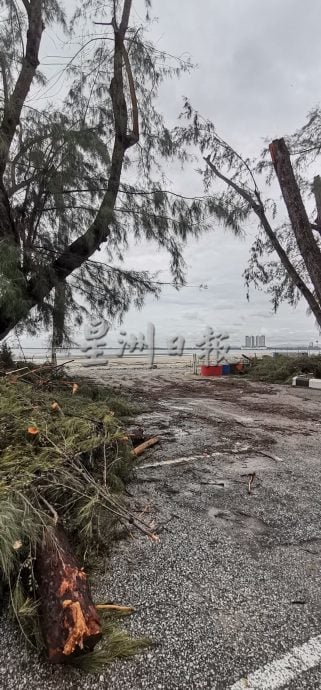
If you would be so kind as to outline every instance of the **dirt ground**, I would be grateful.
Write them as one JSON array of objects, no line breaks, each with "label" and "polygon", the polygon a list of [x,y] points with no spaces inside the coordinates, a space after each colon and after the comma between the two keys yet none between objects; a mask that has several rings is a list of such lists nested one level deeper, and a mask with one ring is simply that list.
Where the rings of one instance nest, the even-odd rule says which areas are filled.
[{"label": "dirt ground", "polygon": [[[0,654],[0,687],[7,690],[25,687],[39,689],[111,688],[118,690],[205,688],[240,690],[244,688],[321,688],[321,587],[320,572],[321,550],[321,469],[320,452],[321,430],[321,393],[313,390],[250,383],[243,378],[207,379],[192,375],[190,367],[161,367],[151,370],[138,366],[87,369],[86,375],[126,393],[139,410],[131,425],[143,428],[146,436],[158,435],[159,443],[142,456],[128,490],[130,505],[159,531],[159,543],[154,543],[142,536],[116,543],[111,557],[96,578],[94,589],[96,600],[112,600],[137,606],[137,613],[124,623],[135,635],[148,634],[156,645],[132,661],[117,662],[97,676],[85,678],[77,673],[48,668],[12,650],[13,633],[6,632]],[[85,372],[71,365],[75,376]]]}]

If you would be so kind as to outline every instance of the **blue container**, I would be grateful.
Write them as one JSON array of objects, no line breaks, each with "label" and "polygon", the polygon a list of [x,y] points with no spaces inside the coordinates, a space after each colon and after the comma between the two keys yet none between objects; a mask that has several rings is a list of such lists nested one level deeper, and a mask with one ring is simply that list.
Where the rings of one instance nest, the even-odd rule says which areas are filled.
[{"label": "blue container", "polygon": [[224,364],[222,367],[222,374],[225,375],[229,375],[231,372],[231,368],[230,364]]}]

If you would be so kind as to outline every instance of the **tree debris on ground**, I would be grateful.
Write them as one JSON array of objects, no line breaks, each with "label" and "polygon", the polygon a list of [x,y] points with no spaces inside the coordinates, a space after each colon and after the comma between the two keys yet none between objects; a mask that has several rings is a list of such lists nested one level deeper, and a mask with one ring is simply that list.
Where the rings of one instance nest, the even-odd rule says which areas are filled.
[{"label": "tree debris on ground", "polygon": [[254,480],[256,476],[256,473],[254,472],[249,475],[248,486],[248,494],[251,495],[252,491],[252,485]]},{"label": "tree debris on ground", "polygon": [[[132,446],[115,414],[128,413],[128,404],[104,388],[69,380],[60,368],[26,366],[26,371],[17,373],[16,369],[2,372],[0,388],[0,578],[8,604],[25,638],[38,650],[45,650],[51,662],[69,662],[92,669],[116,656],[129,654],[146,645],[146,640],[131,640],[126,633],[116,631],[99,616],[115,614],[117,607],[99,611],[92,600],[85,567],[101,546],[109,546],[119,523],[129,532],[134,526],[151,538],[156,538],[149,525],[129,511],[121,491],[133,472]],[[92,650],[103,636],[102,649]]]},{"label": "tree debris on ground", "polygon": [[138,457],[138,456],[142,455],[145,451],[146,450],[155,445],[159,442],[159,438],[157,437],[151,437],[153,438],[148,439],[139,445],[134,448],[132,452],[134,456]]},{"label": "tree debris on ground", "polygon": [[289,355],[279,355],[275,357],[267,356],[261,359],[255,358],[251,358],[251,367],[247,373],[247,377],[255,381],[260,381],[270,383],[291,383],[293,377],[300,374],[312,374],[316,378],[321,378],[321,355],[312,356],[304,355],[296,355],[294,352],[293,356]]}]

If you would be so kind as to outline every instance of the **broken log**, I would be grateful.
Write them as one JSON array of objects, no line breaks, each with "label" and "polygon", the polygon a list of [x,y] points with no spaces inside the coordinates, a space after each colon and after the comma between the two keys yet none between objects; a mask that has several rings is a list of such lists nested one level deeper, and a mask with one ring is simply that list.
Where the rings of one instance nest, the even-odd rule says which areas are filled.
[{"label": "broken log", "polygon": [[158,443],[159,439],[158,437],[154,437],[149,439],[135,448],[133,449],[132,454],[136,456],[137,457],[141,455],[145,450],[153,446]]},{"label": "broken log", "polygon": [[100,620],[95,606],[92,600],[86,574],[80,565],[77,558],[73,552],[64,530],[60,526],[47,531],[37,549],[35,565],[35,572],[38,588],[40,624],[50,663],[66,663],[72,655],[77,656],[83,651],[92,651],[102,635]]}]

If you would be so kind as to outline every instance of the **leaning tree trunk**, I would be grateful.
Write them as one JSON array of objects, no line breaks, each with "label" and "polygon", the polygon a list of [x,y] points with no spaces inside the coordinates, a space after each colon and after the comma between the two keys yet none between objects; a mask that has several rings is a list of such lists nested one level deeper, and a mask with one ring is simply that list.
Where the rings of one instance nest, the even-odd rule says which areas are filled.
[{"label": "leaning tree trunk", "polygon": [[318,324],[321,329],[321,308],[320,303],[304,281],[290,260],[288,255],[280,243],[276,233],[272,228],[266,215],[263,203],[258,190],[255,191],[255,196],[246,189],[238,184],[232,179],[226,177],[214,164],[209,156],[204,158],[207,163],[213,172],[231,188],[237,192],[249,205],[257,216],[265,232],[288,275],[307,302],[311,310],[315,317]]},{"label": "leaning tree trunk", "polygon": [[37,550],[35,568],[40,606],[40,620],[43,637],[47,648],[50,663],[64,663],[73,655],[79,655],[83,650],[88,651],[92,650],[101,637],[102,633],[99,617],[91,597],[86,575],[77,560],[72,550],[65,533],[61,527],[56,527],[48,534],[44,538]]},{"label": "leaning tree trunk", "polygon": [[269,149],[281,190],[287,209],[294,235],[300,252],[315,290],[315,294],[319,304],[321,304],[321,254],[319,246],[313,234],[310,223],[293,170],[288,149],[285,143],[284,139],[277,139],[271,143]]}]

